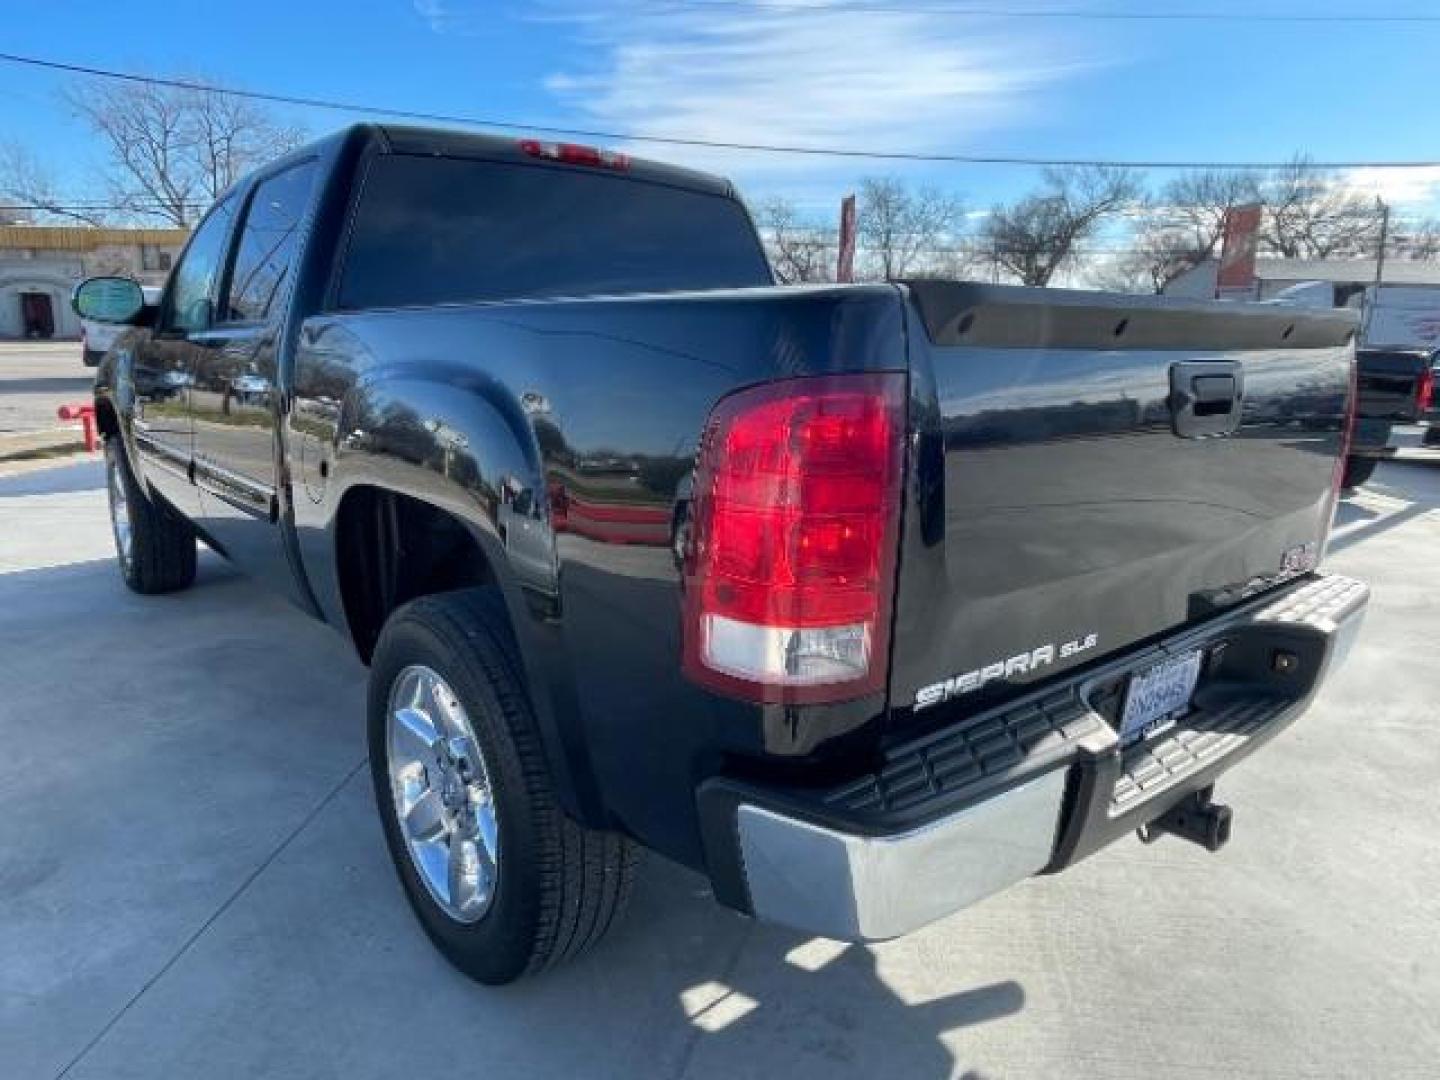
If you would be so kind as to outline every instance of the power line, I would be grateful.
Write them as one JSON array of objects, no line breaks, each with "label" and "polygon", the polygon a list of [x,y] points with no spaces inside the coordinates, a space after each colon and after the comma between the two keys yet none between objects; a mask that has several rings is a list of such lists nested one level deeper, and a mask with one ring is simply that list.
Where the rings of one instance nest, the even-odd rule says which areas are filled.
[{"label": "power line", "polygon": [[[119,201],[104,201],[82,196],[57,196],[54,200],[43,202],[7,200],[0,194],[0,206],[12,210],[104,210],[145,212],[180,207],[188,209],[206,209],[215,203],[213,198],[189,198],[173,202],[152,196],[122,196]],[[1177,210],[1223,211],[1228,208],[1218,204],[1211,206],[1152,207],[1138,204],[1116,211],[1120,217],[1164,224],[1169,222],[1168,214]],[[1439,219],[1416,212],[1401,212],[1392,208],[1390,218],[1392,223],[1418,227],[1434,224]],[[838,227],[822,225],[806,225],[803,230],[808,234],[838,235]],[[894,234],[903,236],[920,234],[915,230],[897,230]],[[1182,231],[1189,226],[1186,221],[1176,221],[1173,227]],[[1371,212],[1370,204],[1366,204],[1367,214]]]},{"label": "power line", "polygon": [[1339,13],[1329,14],[1226,12],[1210,10],[1186,12],[1131,11],[1127,12],[1086,9],[1022,9],[987,7],[923,6],[902,6],[879,3],[848,3],[825,5],[766,0],[687,0],[664,6],[663,12],[677,14],[696,8],[721,8],[793,14],[917,14],[967,18],[1155,22],[1232,22],[1286,24],[1386,24],[1395,25],[1440,23],[1440,15]]},{"label": "power line", "polygon": [[[1144,169],[1196,169],[1271,170],[1287,167],[1294,162],[1162,160],[1138,160],[885,151],[634,134],[583,128],[563,127],[504,119],[381,107],[337,100],[221,87],[191,80],[146,76],[0,51],[0,62],[132,83],[219,94],[300,107],[385,116],[415,121],[567,136],[607,142],[627,142],[735,151],[867,160],[1028,167],[1066,167],[1089,166]],[[1440,159],[1425,160],[1313,161],[1307,164],[1318,169],[1395,169],[1440,168]]]},{"label": "power line", "polygon": [[0,196],[0,207],[13,210],[64,210],[68,211],[103,210],[149,212],[173,208],[193,208],[204,209],[213,204],[211,200],[187,200],[183,202],[151,202],[131,201],[116,203],[84,202],[14,202]]}]

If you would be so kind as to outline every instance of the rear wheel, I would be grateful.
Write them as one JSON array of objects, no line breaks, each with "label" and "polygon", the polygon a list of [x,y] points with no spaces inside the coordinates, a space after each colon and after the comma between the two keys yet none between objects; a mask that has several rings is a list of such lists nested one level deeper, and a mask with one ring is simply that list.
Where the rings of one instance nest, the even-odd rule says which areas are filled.
[{"label": "rear wheel", "polygon": [[1370,480],[1378,465],[1378,459],[1350,456],[1346,460],[1342,482],[1342,486],[1346,489],[1357,488]]},{"label": "rear wheel", "polygon": [[141,489],[129,466],[122,443],[118,436],[110,436],[104,441],[110,516],[120,570],[127,585],[140,594],[156,594],[184,589],[193,582],[196,571],[196,537],[189,524],[171,508],[148,497]]},{"label": "rear wheel", "polygon": [[409,901],[430,939],[455,966],[480,982],[502,984],[570,958],[599,940],[623,911],[635,877],[636,847],[623,836],[581,827],[564,815],[554,793],[503,604],[494,589],[472,589],[422,598],[402,608],[385,624],[373,658],[369,692],[369,736],[372,777],[389,850]]}]

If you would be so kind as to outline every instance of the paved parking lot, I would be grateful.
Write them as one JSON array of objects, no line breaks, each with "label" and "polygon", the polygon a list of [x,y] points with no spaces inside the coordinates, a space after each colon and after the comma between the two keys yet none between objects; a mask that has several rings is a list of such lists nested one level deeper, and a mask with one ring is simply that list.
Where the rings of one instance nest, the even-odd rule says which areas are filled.
[{"label": "paved parking lot", "polygon": [[0,435],[51,429],[59,426],[55,411],[61,404],[89,401],[95,372],[82,364],[80,342],[0,342]]},{"label": "paved parking lot", "polygon": [[0,479],[0,1046],[0,1077],[392,1077],[402,1075],[745,1077],[1434,1077],[1440,1056],[1440,741],[1434,708],[1440,572],[1440,468],[1393,463],[1345,507],[1330,567],[1371,580],[1376,594],[1359,648],[1310,715],[1221,786],[1236,811],[1235,841],[1218,857],[1172,840],[1147,848],[1126,840],[1060,878],[1036,881],[898,943],[850,948],[752,924],[713,905],[700,878],[650,859],[626,926],[580,964],[501,992],[469,984],[438,959],[411,918],[387,862],[363,764],[363,670],[335,635],[261,593],[206,552],[195,590],[148,600],[126,593],[111,562],[100,467],[87,463]]}]

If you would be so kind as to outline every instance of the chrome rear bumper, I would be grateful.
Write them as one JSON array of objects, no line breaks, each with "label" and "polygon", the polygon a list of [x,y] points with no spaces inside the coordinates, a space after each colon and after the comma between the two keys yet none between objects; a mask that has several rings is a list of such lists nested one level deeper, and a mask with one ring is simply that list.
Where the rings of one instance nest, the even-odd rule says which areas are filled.
[{"label": "chrome rear bumper", "polygon": [[[716,777],[700,787],[701,816],[717,899],[757,917],[839,940],[877,941],[897,937],[963,909],[1034,874],[1061,870],[1213,785],[1217,777],[1279,733],[1303,712],[1324,680],[1350,650],[1364,615],[1369,589],[1348,578],[1316,575],[1256,599],[1160,643],[1111,660],[1037,692],[889,750],[877,771],[824,791],[760,787]],[[1131,675],[1188,648],[1204,651],[1208,665],[1192,709],[1173,726],[1122,748],[1113,717]]]},{"label": "chrome rear bumper", "polygon": [[740,805],[737,816],[740,849],[753,912],[757,917],[839,940],[879,941],[901,936],[978,901],[1042,870],[1051,860],[1064,792],[1065,772],[1062,768],[951,816],[898,835],[878,837],[851,835],[791,818],[758,806]]}]

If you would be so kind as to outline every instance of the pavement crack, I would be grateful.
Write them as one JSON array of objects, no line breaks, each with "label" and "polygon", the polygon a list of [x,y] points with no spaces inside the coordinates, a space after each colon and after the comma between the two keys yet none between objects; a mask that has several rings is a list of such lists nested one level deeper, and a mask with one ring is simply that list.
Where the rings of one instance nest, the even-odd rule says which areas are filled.
[{"label": "pavement crack", "polygon": [[[752,936],[756,925],[754,919],[747,919],[743,932],[739,937],[733,950],[721,971],[717,981],[727,989],[721,1000],[734,992],[729,989],[731,979]],[[681,1080],[687,1073],[701,1035],[705,1033],[702,1028],[694,1023],[697,1015],[688,1018],[692,1023],[675,1069],[671,1074],[671,1080]],[[702,1013],[712,1007],[719,1001],[710,1003]]]},{"label": "pavement crack", "polygon": [[178,963],[219,918],[223,915],[331,803],[368,762],[368,755],[354,765],[294,827],[284,838],[244,879],[219,906],[113,1015],[102,1027],[64,1066],[55,1076],[55,1080],[63,1080],[103,1039],[147,992]]}]

